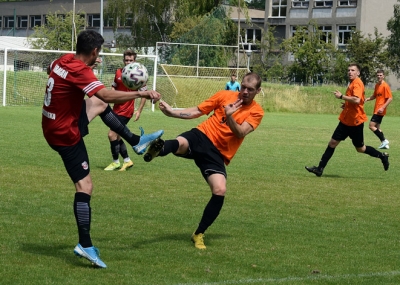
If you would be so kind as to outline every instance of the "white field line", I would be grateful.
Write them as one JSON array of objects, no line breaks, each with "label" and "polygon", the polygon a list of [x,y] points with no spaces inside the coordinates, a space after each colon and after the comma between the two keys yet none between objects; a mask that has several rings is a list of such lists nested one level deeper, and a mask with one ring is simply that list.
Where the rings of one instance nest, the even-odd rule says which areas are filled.
[{"label": "white field line", "polygon": [[180,283],[175,285],[215,285],[236,284],[245,284],[270,283],[274,284],[277,283],[294,282],[298,282],[310,280],[318,281],[319,280],[330,280],[351,279],[355,279],[369,277],[383,277],[396,276],[400,275],[400,271],[391,271],[389,272],[380,272],[368,273],[356,274],[334,275],[315,275],[303,277],[295,277],[273,278],[244,279],[236,280],[230,280],[218,282],[204,283]]}]

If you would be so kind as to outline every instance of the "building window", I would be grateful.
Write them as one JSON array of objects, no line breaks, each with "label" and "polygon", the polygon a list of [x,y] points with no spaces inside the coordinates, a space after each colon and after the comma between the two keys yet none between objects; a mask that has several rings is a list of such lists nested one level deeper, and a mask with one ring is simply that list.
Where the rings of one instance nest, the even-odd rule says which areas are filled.
[{"label": "building window", "polygon": [[17,19],[17,23],[18,23],[17,27],[20,28],[27,28],[28,26],[28,16],[18,16]]},{"label": "building window", "polygon": [[286,17],[287,1],[288,0],[272,0],[272,17]]},{"label": "building window", "polygon": [[319,26],[318,28],[320,32],[320,37],[321,41],[327,43],[331,43],[332,41],[332,26]]},{"label": "building window", "polygon": [[348,25],[344,26],[340,25],[342,26],[338,26],[338,47],[340,47],[342,48],[346,46],[349,40],[350,38],[351,40],[351,35],[352,31],[357,27]]},{"label": "building window", "polygon": [[100,18],[100,14],[89,14],[88,17],[88,27],[100,27],[100,23],[101,19]]},{"label": "building window", "polygon": [[126,14],[125,21],[123,25],[123,26],[127,27],[131,27],[133,24],[132,18],[132,14]]},{"label": "building window", "polygon": [[2,28],[2,16],[0,16],[0,28]]},{"label": "building window", "polygon": [[246,31],[245,42],[247,43],[251,42],[252,43],[260,42],[261,40],[261,30],[259,29],[247,29]]},{"label": "building window", "polygon": [[110,17],[105,17],[104,22],[104,27],[113,27],[114,21],[114,19]]},{"label": "building window", "polygon": [[40,15],[36,15],[34,16],[30,16],[30,28],[34,28],[36,26],[41,26],[41,17]]},{"label": "building window", "polygon": [[4,28],[14,28],[14,16],[5,16],[4,19]]},{"label": "building window", "polygon": [[314,0],[314,6],[317,7],[332,7],[333,5],[333,1],[321,0]]},{"label": "building window", "polygon": [[295,36],[296,32],[301,31],[302,31],[306,34],[308,34],[308,31],[307,26],[290,26],[290,33],[291,37]]},{"label": "building window", "polygon": [[292,0],[292,7],[296,7],[297,8],[301,7],[304,8],[308,8],[309,6],[309,0]]},{"label": "building window", "polygon": [[339,0],[338,2],[338,6],[341,7],[356,7],[357,5],[357,1],[355,0]]}]

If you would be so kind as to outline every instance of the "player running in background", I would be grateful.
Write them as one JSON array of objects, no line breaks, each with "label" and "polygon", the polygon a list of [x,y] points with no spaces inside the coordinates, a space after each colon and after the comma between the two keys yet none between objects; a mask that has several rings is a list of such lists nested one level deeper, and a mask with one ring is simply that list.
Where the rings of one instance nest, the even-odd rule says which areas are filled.
[{"label": "player running in background", "polygon": [[236,80],[236,75],[232,74],[231,76],[231,80],[226,83],[226,85],[225,90],[238,91],[240,91],[240,85]]},{"label": "player running in background", "polygon": [[380,139],[381,143],[378,149],[389,149],[389,141],[385,137],[380,127],[382,122],[383,117],[385,116],[387,107],[392,101],[392,94],[389,86],[384,80],[384,71],[380,69],[377,72],[377,76],[378,82],[376,83],[373,95],[365,100],[365,102],[370,101],[376,99],[374,109],[373,115],[370,121],[369,125],[369,129]]},{"label": "player running in background", "polygon": [[[113,162],[107,166],[104,170],[109,171],[119,169],[119,171],[124,171],[129,168],[133,166],[133,163],[129,156],[125,143],[117,133],[110,129],[108,133],[108,137],[110,142],[110,146]],[[131,100],[124,103],[118,104],[114,104],[113,110],[122,124],[127,125],[134,113],[135,115],[134,121],[137,121],[139,119],[145,103],[146,99],[142,97],[139,107],[136,112],[134,112],[135,100]],[[112,86],[112,90],[127,91],[125,92],[132,91],[126,87],[122,82],[122,68],[120,68],[116,72]],[[126,50],[123,54],[124,65],[126,65],[136,61],[137,54],[131,50]],[[122,167],[120,168],[119,154],[121,154],[124,161]],[[140,89],[140,91],[146,91],[148,87],[145,86]]]},{"label": "player running in background", "polygon": [[177,156],[189,159],[193,159],[210,188],[212,196],[205,208],[198,227],[192,235],[192,240],[197,249],[206,249],[203,238],[205,232],[218,216],[223,205],[226,191],[226,183],[227,175],[225,165],[228,165],[246,136],[257,128],[261,122],[264,112],[261,106],[252,99],[261,91],[261,78],[256,73],[247,73],[242,80],[240,92],[224,91],[217,92],[213,96],[196,106],[182,110],[174,110],[165,101],[160,101],[159,106],[162,112],[169,117],[184,119],[192,119],[212,113],[214,114],[195,128],[180,135],[175,139],[165,141],[158,139],[150,145],[143,159],[150,161],[157,156],[165,156],[171,153]]},{"label": "player running in background", "polygon": [[373,147],[364,145],[364,134],[363,136],[364,122],[368,120],[363,107],[365,99],[365,94],[364,85],[360,77],[360,68],[358,64],[353,63],[348,66],[348,75],[350,83],[344,95],[337,90],[334,92],[334,96],[345,101],[342,106],[343,109],[339,117],[339,123],[333,134],[323,155],[322,156],[318,166],[305,167],[307,171],[313,173],[317,176],[321,176],[326,166],[340,142],[350,137],[354,146],[358,152],[367,154],[373,157],[381,159],[385,172],[389,167],[389,155],[378,151]]},{"label": "player running in background", "polygon": [[[134,151],[138,154],[144,153],[148,145],[163,134],[162,130],[146,135],[138,136],[130,132],[128,128],[117,119],[107,102],[121,103],[138,98],[144,98],[158,101],[161,95],[155,91],[136,91],[126,92],[107,89],[96,77],[91,68],[96,62],[104,40],[100,34],[92,30],[86,30],[77,35],[76,54],[67,54],[51,63],[42,112],[42,126],[44,137],[51,148],[58,152],[70,177],[74,184],[76,192],[73,204],[73,208],[78,230],[79,241],[74,250],[76,255],[86,258],[96,266],[102,268],[106,267],[105,263],[100,259],[98,250],[93,246],[90,234],[91,224],[91,210],[90,203],[93,187],[90,171],[90,165],[87,151],[83,139],[88,132],[88,125],[98,114],[104,123],[117,133],[133,146]],[[89,98],[84,100],[86,94]]]}]

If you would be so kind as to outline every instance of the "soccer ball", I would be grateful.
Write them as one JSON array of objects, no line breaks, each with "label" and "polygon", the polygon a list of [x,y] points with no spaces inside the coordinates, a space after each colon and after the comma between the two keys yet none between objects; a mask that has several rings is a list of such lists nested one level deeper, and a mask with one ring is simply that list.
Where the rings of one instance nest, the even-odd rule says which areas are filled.
[{"label": "soccer ball", "polygon": [[140,63],[136,62],[134,62],[125,66],[122,71],[122,81],[125,86],[129,89],[133,90],[137,90],[146,85],[148,78],[148,73],[146,67]]}]

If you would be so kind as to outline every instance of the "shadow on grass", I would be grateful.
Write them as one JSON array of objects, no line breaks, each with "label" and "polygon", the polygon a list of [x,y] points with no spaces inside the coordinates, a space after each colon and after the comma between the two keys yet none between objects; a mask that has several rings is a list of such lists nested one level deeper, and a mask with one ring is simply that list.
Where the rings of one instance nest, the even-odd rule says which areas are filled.
[{"label": "shadow on grass", "polygon": [[75,266],[79,266],[83,268],[94,268],[90,263],[90,262],[83,258],[76,256],[73,252],[73,248],[71,245],[59,244],[50,244],[42,245],[44,244],[26,243],[22,243],[21,248],[22,251],[36,255],[48,256],[63,260],[64,262]]},{"label": "shadow on grass", "polygon": [[[131,245],[132,247],[137,249],[140,248],[145,247],[148,245],[161,243],[173,241],[185,244],[192,244],[191,238],[191,234],[188,235],[187,233],[183,233],[179,234],[168,234],[160,235],[156,237],[149,239],[145,239],[137,240],[133,243]],[[212,240],[225,239],[230,237],[233,235],[227,234],[212,234],[208,235],[206,232],[205,237],[205,242],[206,246],[208,245],[212,245]]]}]

